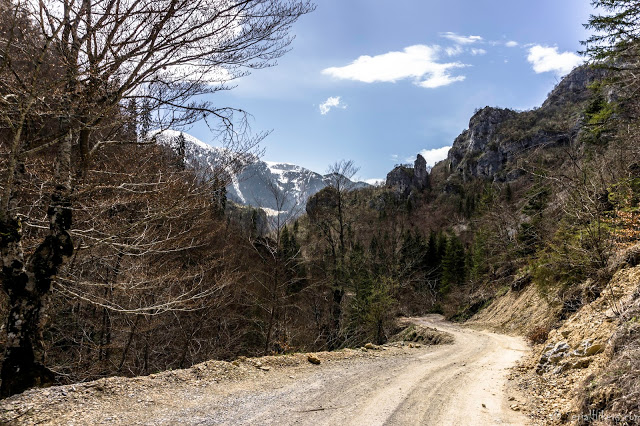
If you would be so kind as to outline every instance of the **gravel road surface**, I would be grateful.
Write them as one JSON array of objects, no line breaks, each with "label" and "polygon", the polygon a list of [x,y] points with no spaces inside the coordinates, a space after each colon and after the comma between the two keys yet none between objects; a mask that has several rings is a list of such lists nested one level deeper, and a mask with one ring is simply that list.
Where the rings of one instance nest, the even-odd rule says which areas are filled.
[{"label": "gravel road surface", "polygon": [[[128,379],[108,379],[98,385],[82,385],[82,389],[68,386],[34,391],[2,402],[0,409],[20,413],[14,423],[70,424],[215,425],[397,425],[524,425],[529,422],[523,414],[510,408],[517,400],[509,400],[507,389],[508,370],[528,349],[522,338],[475,330],[443,321],[441,317],[434,315],[408,319],[419,325],[437,328],[452,334],[456,342],[446,345],[413,347],[390,347],[356,356],[327,355],[320,365],[313,365],[305,360],[288,365],[275,362],[243,361],[250,369],[225,362],[224,372],[233,375],[234,370],[250,372],[227,379],[218,375],[208,377],[206,371],[194,379],[168,380],[173,376],[163,373],[156,378]],[[24,410],[25,399],[33,408]]]}]

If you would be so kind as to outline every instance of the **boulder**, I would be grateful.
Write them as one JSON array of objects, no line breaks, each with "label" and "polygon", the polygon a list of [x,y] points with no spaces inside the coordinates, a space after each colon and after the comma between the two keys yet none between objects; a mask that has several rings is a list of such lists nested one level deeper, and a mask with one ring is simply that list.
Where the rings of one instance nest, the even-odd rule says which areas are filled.
[{"label": "boulder", "polygon": [[591,361],[591,359],[584,358],[575,361],[572,363],[571,368],[575,369],[579,369],[586,368],[590,365]]},{"label": "boulder", "polygon": [[546,346],[536,368],[536,373],[540,375],[550,370],[553,366],[560,365],[553,372],[560,373],[569,368],[560,362],[568,355],[568,351],[572,348],[565,342],[559,342],[555,345],[550,344]]},{"label": "boulder", "polygon": [[602,344],[597,344],[597,343],[591,345],[585,349],[585,355],[588,356],[592,356],[604,351],[604,345]]},{"label": "boulder", "polygon": [[317,356],[310,354],[307,358],[308,362],[309,362],[315,365],[319,365],[321,362],[319,358]]}]

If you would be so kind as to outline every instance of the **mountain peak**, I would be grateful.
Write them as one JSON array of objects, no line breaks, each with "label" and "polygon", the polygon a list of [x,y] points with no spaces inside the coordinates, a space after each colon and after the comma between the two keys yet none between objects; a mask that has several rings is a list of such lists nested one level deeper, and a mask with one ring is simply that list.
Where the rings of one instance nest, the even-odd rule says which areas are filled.
[{"label": "mountain peak", "polygon": [[[230,183],[227,187],[227,197],[237,203],[261,208],[270,216],[282,215],[287,216],[296,216],[304,212],[307,199],[330,184],[331,175],[323,175],[292,163],[259,160],[256,156],[244,154],[235,154],[224,148],[213,147],[184,132],[170,129],[150,132],[150,137],[155,137],[158,143],[173,147],[180,136],[184,136],[186,144],[185,151],[186,163],[191,167],[219,172],[222,168],[228,175]],[[369,186],[369,184],[362,182],[353,182],[356,188]]]}]

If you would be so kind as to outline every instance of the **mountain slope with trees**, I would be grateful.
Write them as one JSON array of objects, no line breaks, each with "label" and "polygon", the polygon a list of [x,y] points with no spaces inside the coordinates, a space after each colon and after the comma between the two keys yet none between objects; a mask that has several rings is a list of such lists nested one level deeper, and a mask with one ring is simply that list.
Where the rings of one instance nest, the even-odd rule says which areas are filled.
[{"label": "mountain slope with trees", "polygon": [[[226,189],[253,156],[262,135],[249,135],[243,111],[201,103],[202,95],[228,89],[227,83],[248,70],[268,66],[288,49],[290,25],[314,7],[306,1],[172,2],[125,2],[114,10],[112,1],[54,8],[54,2],[0,3],[0,159],[0,249],[4,354],[0,393],[5,397],[33,386],[83,381],[117,375],[144,375],[215,359],[336,349],[384,342],[398,331],[397,317],[439,312],[457,321],[506,314],[509,300],[542,305],[535,315],[525,308],[513,322],[542,350],[550,342],[557,346],[564,327],[604,300],[618,280],[638,265],[640,179],[636,66],[638,61],[637,6],[621,0],[593,2],[609,14],[592,17],[589,26],[597,32],[585,45],[595,64],[578,67],[557,84],[541,107],[526,112],[486,106],[471,116],[469,127],[454,142],[447,159],[427,171],[424,158],[389,172],[386,187],[359,187],[351,180],[358,170],[353,161],[337,161],[322,179],[324,187],[310,197],[301,216],[262,213],[227,201]],[[637,373],[637,290],[629,287],[624,303],[612,310],[613,345],[602,352],[603,368],[581,392],[584,406],[611,413],[627,413],[636,408],[629,399]],[[186,138],[158,145],[149,132],[192,123],[206,116],[217,119],[213,131],[225,144],[225,155],[207,159],[206,167],[190,160]],[[272,192],[275,211],[288,211],[290,194],[280,188]],[[550,381],[554,372],[543,370],[542,378]]]},{"label": "mountain slope with trees", "polygon": [[[228,108],[218,108],[201,96],[228,89],[227,83],[251,70],[266,67],[285,52],[291,40],[288,33],[293,22],[313,8],[310,3],[293,1],[217,2],[156,2],[21,2],[3,1],[0,10],[2,14],[0,80],[2,135],[2,193],[0,201],[0,245],[3,287],[8,303],[4,362],[0,373],[2,397],[51,380],[55,374],[44,365],[46,349],[42,336],[49,298],[55,286],[67,287],[57,279],[63,268],[73,265],[74,254],[85,245],[74,235],[77,211],[91,211],[95,206],[77,203],[88,191],[83,185],[103,176],[107,180],[91,189],[126,198],[132,194],[159,194],[153,186],[165,182],[161,179],[150,182],[131,182],[128,175],[101,170],[95,159],[116,147],[139,142],[134,130],[139,116],[141,129],[185,125],[209,116],[214,129],[239,153],[256,141],[246,138],[244,112]],[[95,235],[98,242],[113,242],[123,258],[149,254],[160,240],[173,241],[173,229],[157,237],[143,224],[141,239],[129,232],[121,243],[106,233]],[[161,221],[178,213],[149,208],[146,213]],[[150,308],[171,306],[171,300],[151,301]],[[34,189],[32,178],[43,180],[31,199],[25,192]],[[159,253],[184,253],[179,247],[160,249]],[[186,292],[175,291],[176,300],[181,301]],[[108,275],[101,274],[100,284],[104,286]],[[149,283],[144,276],[136,289]],[[118,261],[110,267],[119,272]],[[133,308],[117,306],[124,312]],[[44,173],[35,173],[39,165]],[[133,154],[138,158],[144,151]]]}]

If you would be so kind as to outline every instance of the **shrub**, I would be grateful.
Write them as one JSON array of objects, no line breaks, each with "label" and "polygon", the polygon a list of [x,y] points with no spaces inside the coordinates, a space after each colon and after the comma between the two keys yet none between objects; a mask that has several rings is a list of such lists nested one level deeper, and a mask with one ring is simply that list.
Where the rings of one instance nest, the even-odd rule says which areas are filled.
[{"label": "shrub", "polygon": [[547,340],[550,329],[546,326],[538,326],[529,332],[526,337],[531,344],[542,344]]}]

